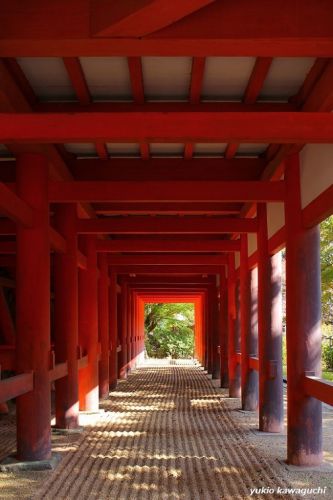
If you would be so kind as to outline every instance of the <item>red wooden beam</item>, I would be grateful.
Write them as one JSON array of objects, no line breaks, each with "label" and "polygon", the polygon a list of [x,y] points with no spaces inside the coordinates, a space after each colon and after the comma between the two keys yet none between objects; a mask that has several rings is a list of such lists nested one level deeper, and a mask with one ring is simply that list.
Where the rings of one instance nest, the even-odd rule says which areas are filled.
[{"label": "red wooden beam", "polygon": [[[63,57],[64,64],[66,68],[71,82],[76,94],[80,106],[85,105],[89,105],[92,101],[90,93],[82,67],[79,58],[75,57]],[[95,144],[97,153],[100,159],[108,159],[109,155],[105,144],[99,142]]]},{"label": "red wooden beam", "polygon": [[139,158],[115,158],[102,162],[97,159],[76,159],[69,163],[72,172],[76,180],[88,181],[115,180],[133,181],[160,180],[203,180],[236,181],[257,180],[264,169],[267,162],[265,160],[256,158],[239,158],[232,160],[227,160],[223,158],[197,158],[185,160],[182,158],[152,158],[144,161]]},{"label": "red wooden beam", "polygon": [[198,277],[186,276],[182,277],[156,276],[150,276],[146,277],[141,275],[137,277],[130,277],[122,278],[128,281],[129,285],[133,285],[138,286],[146,285],[150,287],[163,285],[163,287],[182,285],[198,285],[215,284],[216,282],[215,277],[210,277],[206,278]]},{"label": "red wooden beam", "polygon": [[[134,102],[138,104],[143,104],[145,100],[142,68],[141,57],[128,57],[128,63],[130,75],[130,79],[131,83]],[[145,160],[149,159],[150,153],[149,148],[149,144],[145,143],[141,143],[140,146],[141,157]]]},{"label": "red wooden beam", "polygon": [[[17,68],[17,64],[7,64],[0,60],[0,109],[4,111],[29,112],[33,109],[32,103],[33,99],[32,95],[32,89],[25,84],[21,69]],[[41,148],[37,146],[33,150],[46,155],[50,163],[50,178],[57,180],[68,180],[72,178],[71,174],[66,164],[64,159],[57,148],[52,145],[48,145]],[[87,206],[80,206],[79,208],[83,216],[92,216],[92,210]],[[27,149],[17,145],[11,145],[10,149],[15,155]],[[45,23],[49,26],[49,20]]]},{"label": "red wooden beam", "polygon": [[304,389],[307,395],[315,398],[329,405],[333,405],[333,383],[329,381],[312,376],[304,376]]},{"label": "red wooden beam", "polygon": [[95,145],[96,151],[100,159],[104,160],[108,160],[109,158],[109,154],[107,149],[106,144],[105,144],[101,142],[96,142]]},{"label": "red wooden beam", "polygon": [[67,361],[61,363],[55,364],[53,368],[49,371],[49,381],[51,382],[59,379],[64,377],[68,375],[68,365]]},{"label": "red wooden beam", "polygon": [[131,215],[142,215],[149,214],[154,215],[158,214],[171,215],[201,215],[205,214],[216,215],[222,215],[239,214],[241,206],[237,203],[184,203],[179,203],[126,203],[126,205],[119,203],[112,203],[98,204],[94,206],[96,214],[111,215],[118,215],[122,214]]},{"label": "red wooden beam", "polygon": [[317,83],[319,79],[325,70],[329,62],[329,58],[317,58],[314,63],[312,67],[306,77],[301,87],[295,96],[293,96],[290,100],[294,103],[299,107],[302,107]]},{"label": "red wooden beam", "polygon": [[34,214],[33,210],[10,189],[4,184],[0,182],[0,212],[8,217],[12,220],[27,227],[32,227],[34,220]]},{"label": "red wooden beam", "polygon": [[[258,57],[253,68],[248,84],[243,97],[243,102],[247,104],[251,104],[255,103],[260,93],[262,87],[271,65],[273,58],[266,58]],[[225,157],[230,160],[236,153],[238,148],[238,144],[232,143],[226,147]]]},{"label": "red wooden beam", "polygon": [[34,111],[41,113],[74,113],[83,111],[87,113],[104,112],[159,112],[163,113],[170,112],[252,112],[280,112],[297,111],[299,107],[293,102],[262,102],[250,103],[221,101],[223,102],[201,102],[197,103],[187,102],[146,102],[141,104],[134,102],[93,102],[85,106],[76,102],[38,102],[34,107]]},{"label": "red wooden beam", "polygon": [[261,91],[263,85],[272,63],[273,58],[269,57],[257,57],[253,70],[243,97],[243,102],[247,104],[253,104],[257,99]]},{"label": "red wooden beam", "polygon": [[320,112],[325,111],[331,111],[333,108],[333,61],[331,60],[327,65],[321,75],[309,96],[306,101],[302,107],[302,110],[306,112],[309,111],[316,111]]},{"label": "red wooden beam", "polygon": [[184,252],[188,252],[192,253],[197,252],[229,252],[240,251],[240,245],[239,241],[223,240],[196,240],[192,241],[184,240],[155,240],[151,239],[143,240],[99,240],[97,243],[97,252],[117,253],[122,252],[146,253],[153,252],[163,252],[161,253],[175,252],[179,253]]},{"label": "red wooden beam", "polygon": [[[205,58],[194,57],[192,60],[192,65],[191,82],[190,87],[189,100],[191,104],[196,104],[200,102],[202,84],[205,66]],[[194,143],[186,143],[184,150],[184,157],[186,160],[190,159],[193,155],[194,147]]]},{"label": "red wooden beam", "polygon": [[209,202],[234,201],[284,201],[284,181],[268,182],[246,181],[242,182],[204,181],[200,182],[190,181],[138,182],[95,182],[73,181],[71,182],[51,182],[49,186],[50,201],[59,203],[76,202],[105,202],[109,201],[134,202]]},{"label": "red wooden beam", "polygon": [[78,364],[78,369],[80,370],[87,367],[88,365],[88,355],[86,355],[84,356],[80,358],[79,357]]},{"label": "red wooden beam", "polygon": [[138,104],[143,104],[145,99],[144,91],[143,79],[141,57],[128,57],[128,64],[129,68],[132,91],[134,102]]},{"label": "red wooden beam", "polygon": [[[217,1],[193,15],[189,15],[152,36],[140,38],[97,38],[91,36],[91,7],[94,16],[98,13],[94,5],[88,2],[58,0],[57,4],[35,0],[23,3],[19,0],[3,0],[2,5],[0,28],[2,39],[0,45],[0,56],[5,57],[44,56],[66,57],[89,56],[203,56],[308,56],[332,56],[332,33],[333,15],[330,0],[308,0],[305,5],[298,0],[283,0],[273,3],[262,0],[235,2],[231,0]],[[179,12],[186,4],[191,10],[198,8],[198,3],[188,0],[184,2],[168,2],[166,18],[161,10],[148,21],[154,24],[153,29],[157,27],[156,23],[165,22],[172,11]],[[107,2],[107,13],[116,5],[116,12],[129,4],[125,2]],[[109,19],[102,7],[98,14],[103,18],[102,28],[109,26]],[[147,28],[145,23],[138,23],[136,29]],[[137,13],[144,4],[136,2]],[[171,22],[180,17],[168,19]]]},{"label": "red wooden beam", "polygon": [[218,266],[218,265],[222,266],[227,264],[227,260],[225,256],[217,255],[200,255],[202,254],[194,255],[179,255],[167,254],[157,255],[153,254],[142,255],[135,254],[131,255],[112,255],[108,256],[108,261],[109,265],[118,266],[159,265],[190,266],[197,265]]},{"label": "red wooden beam", "polygon": [[326,113],[297,112],[274,113],[221,113],[215,112],[199,113],[193,112],[157,113],[153,112],[139,113],[80,113],[70,114],[62,113],[28,114],[20,113],[12,114],[4,113],[0,114],[0,141],[10,144],[15,142],[30,143],[54,143],[103,141],[136,142],[219,142],[223,141],[232,142],[307,143],[325,143],[333,141],[333,115]]},{"label": "red wooden beam", "polygon": [[64,57],[63,60],[65,66],[79,102],[81,104],[87,105],[91,102],[91,98],[89,89],[87,84],[85,78],[79,59],[75,57]]},{"label": "red wooden beam", "polygon": [[0,403],[2,403],[26,393],[30,392],[33,388],[33,382],[34,378],[33,376],[33,372],[29,373],[26,373],[14,376],[4,380],[0,380]]},{"label": "red wooden beam", "polygon": [[[32,107],[37,104],[37,99],[28,79],[27,78],[21,67],[15,58],[7,58],[2,61],[5,66],[6,66],[8,71],[13,79],[15,81],[21,92],[24,96],[27,103]],[[25,107],[27,105],[23,102],[20,103]],[[8,88],[9,92],[12,91]]]},{"label": "red wooden beam", "polygon": [[237,232],[241,233],[246,232],[256,233],[257,229],[257,219],[217,218],[200,217],[160,218],[153,217],[117,218],[118,219],[111,218],[78,220],[77,227],[78,234],[179,234],[219,234]]},{"label": "red wooden beam", "polygon": [[120,266],[119,267],[110,265],[112,269],[118,274],[129,275],[166,275],[164,274],[176,276],[189,275],[203,275],[207,276],[210,275],[217,274],[221,271],[221,266],[205,266],[201,265],[191,266],[190,265],[178,266],[176,267],[172,265],[169,266],[165,265],[164,266],[160,265]]},{"label": "red wooden beam", "polygon": [[309,228],[314,226],[318,224],[324,220],[328,217],[333,214],[333,185],[332,185],[324,191],[308,205],[302,210],[303,223],[304,227]]},{"label": "red wooden beam", "polygon": [[54,229],[54,228],[50,227],[50,242],[51,248],[55,251],[59,253],[66,253],[67,249],[67,243],[65,239],[59,232]]},{"label": "red wooden beam", "polygon": [[92,0],[91,5],[91,22],[92,30],[95,36],[110,37],[141,37],[149,34],[167,26],[213,2],[215,0],[183,0],[180,2],[171,2],[167,0],[141,0],[134,2],[131,0],[124,0],[110,4],[109,0]]}]

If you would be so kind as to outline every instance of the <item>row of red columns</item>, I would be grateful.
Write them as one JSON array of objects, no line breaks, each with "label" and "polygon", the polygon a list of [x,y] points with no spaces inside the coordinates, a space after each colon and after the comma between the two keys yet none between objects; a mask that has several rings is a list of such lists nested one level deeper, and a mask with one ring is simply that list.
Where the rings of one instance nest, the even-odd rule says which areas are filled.
[{"label": "row of red columns", "polygon": [[[98,411],[99,399],[108,395],[110,387],[114,388],[117,381],[116,355],[117,351],[117,283],[115,273],[109,271],[106,256],[102,254],[97,257],[95,236],[85,236],[78,241],[76,232],[77,208],[75,204],[65,204],[56,206],[54,220],[57,231],[65,238],[67,246],[66,253],[57,253],[54,257],[54,346],[56,363],[67,362],[68,375],[55,381],[55,396],[56,428],[71,429],[78,427],[79,410]],[[18,373],[34,372],[34,389],[17,399],[17,456],[23,460],[43,460],[51,457],[51,396],[49,373],[52,355],[51,348],[51,326],[50,308],[51,298],[48,181],[48,162],[41,154],[23,154],[17,158],[17,194],[31,206],[35,213],[33,228],[17,226],[17,272],[16,323],[17,327],[16,368]],[[86,256],[87,268],[78,270],[77,266],[78,246]],[[82,354],[88,355],[87,365],[79,370],[79,359]]]},{"label": "row of red columns", "polygon": [[[126,281],[121,284],[121,316],[117,318],[118,305],[116,275],[109,271],[106,256],[96,254],[96,239],[92,236],[76,237],[76,204],[57,205],[55,213],[56,228],[67,241],[67,253],[55,255],[54,270],[55,317],[54,328],[56,362],[68,361],[68,376],[56,382],[56,425],[63,428],[75,428],[78,424],[78,410],[97,411],[100,397],[105,397],[117,381],[116,361],[119,329],[121,346],[118,376],[125,378],[143,351],[144,339],[143,323],[144,317],[143,303]],[[241,397],[243,410],[253,410],[259,407],[259,430],[269,432],[278,432],[282,429],[283,409],[281,342],[282,338],[281,281],[281,263],[279,255],[269,255],[266,204],[258,204],[258,269],[249,269],[247,236],[241,236],[240,271],[236,272],[234,255],[230,253],[227,276],[222,268],[216,285],[209,285],[203,297],[204,308],[196,308],[196,319],[201,318],[201,325],[196,329],[197,353],[214,378],[220,377],[222,387],[229,386],[230,397]],[[47,382],[51,356],[50,307],[50,266],[48,180],[48,166],[44,156],[26,153],[17,159],[17,194],[35,210],[34,227],[17,227],[17,369],[19,373],[34,370],[34,390],[17,399],[18,454],[21,459],[44,459],[50,457],[50,386]],[[298,156],[293,156],[287,161],[285,179],[286,184],[287,328],[288,384],[288,461],[293,464],[313,465],[321,462],[321,403],[304,393],[303,378],[306,373],[320,375],[320,280],[318,228],[305,229],[302,224],[301,200]],[[77,269],[77,248],[86,255],[87,269]],[[79,345],[88,356],[87,366],[78,370]],[[258,356],[259,376],[250,365],[250,359]],[[98,345],[102,348],[99,362]]]},{"label": "row of red columns", "polygon": [[[258,228],[258,239],[257,264],[255,268],[249,268],[247,235],[242,235],[239,274],[235,269],[235,259],[233,254],[229,255],[228,278],[220,273],[220,359],[221,387],[229,387],[229,396],[241,398],[242,409],[249,411],[259,410],[259,430],[265,432],[281,432],[283,425],[282,331],[282,294],[281,285],[282,262],[280,253],[270,254],[268,245],[267,214],[266,204],[257,204]],[[285,177],[286,187],[285,211],[286,217],[286,299],[287,327],[287,389],[288,463],[295,465],[319,465],[322,460],[322,425],[321,402],[305,394],[303,382],[305,375],[321,376],[321,337],[320,322],[321,312],[319,228],[304,229],[302,222],[299,158],[296,154],[287,160]],[[250,366],[250,358],[258,360],[258,371]],[[212,364],[212,359],[207,365],[209,371]]]}]

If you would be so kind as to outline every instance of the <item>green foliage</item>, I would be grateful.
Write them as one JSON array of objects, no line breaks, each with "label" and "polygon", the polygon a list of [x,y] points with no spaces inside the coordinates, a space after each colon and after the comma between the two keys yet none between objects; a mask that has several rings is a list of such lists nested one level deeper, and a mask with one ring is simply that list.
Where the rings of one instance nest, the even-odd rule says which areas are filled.
[{"label": "green foliage", "polygon": [[168,304],[153,303],[145,305],[145,344],[148,356],[158,358],[163,358],[171,356],[173,358],[187,358],[193,356],[194,348],[194,305],[189,303],[172,303]]},{"label": "green foliage", "polygon": [[333,370],[333,347],[329,342],[325,341],[322,344],[322,357],[323,367],[328,370]]},{"label": "green foliage", "polygon": [[321,223],[320,229],[321,241],[321,269],[322,291],[322,315],[323,323],[333,327],[333,215]]}]

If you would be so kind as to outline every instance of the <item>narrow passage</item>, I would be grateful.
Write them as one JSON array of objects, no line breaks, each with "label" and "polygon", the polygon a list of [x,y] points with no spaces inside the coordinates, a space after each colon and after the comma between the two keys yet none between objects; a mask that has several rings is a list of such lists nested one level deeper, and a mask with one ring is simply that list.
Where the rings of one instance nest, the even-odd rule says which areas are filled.
[{"label": "narrow passage", "polygon": [[[109,399],[101,403],[105,413],[90,427],[86,428],[77,445],[65,455],[57,469],[52,473],[34,498],[43,499],[157,499],[228,499],[250,498],[250,488],[287,486],[285,479],[279,478],[279,468],[260,456],[242,429],[234,420],[234,413],[200,367],[178,361],[176,365],[162,366],[146,366],[138,369],[130,375],[127,381],[120,382],[116,391],[111,393]],[[280,498],[275,492],[274,497],[266,494],[265,498]]]}]

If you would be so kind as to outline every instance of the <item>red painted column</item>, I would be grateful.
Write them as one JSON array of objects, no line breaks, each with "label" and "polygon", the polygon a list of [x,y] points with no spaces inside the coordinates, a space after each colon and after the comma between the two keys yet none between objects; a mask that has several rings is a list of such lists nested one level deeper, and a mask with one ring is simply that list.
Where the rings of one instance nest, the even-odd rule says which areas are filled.
[{"label": "red painted column", "polygon": [[17,398],[17,455],[20,460],[40,460],[49,459],[51,455],[51,411],[49,373],[50,363],[50,255],[49,232],[48,175],[48,162],[42,155],[30,153],[18,155],[16,171],[16,187],[18,196],[27,202],[35,211],[34,227],[30,228],[25,228],[17,224],[17,287],[16,291],[17,367],[17,372],[22,373],[33,370],[34,374],[34,389],[30,392]]},{"label": "red painted column", "polygon": [[236,358],[236,351],[237,347],[236,343],[237,335],[237,328],[236,321],[237,317],[236,300],[236,289],[235,266],[235,261],[234,254],[229,254],[228,277],[228,357],[229,379],[229,397],[240,397],[240,375],[239,364],[237,367]]},{"label": "red painted column", "polygon": [[205,333],[206,331],[205,340],[205,368],[210,374],[212,371],[212,358],[211,354],[212,350],[211,345],[212,341],[211,328],[211,318],[210,297],[209,288],[205,298]]},{"label": "red painted column", "polygon": [[56,427],[72,429],[78,426],[79,407],[78,378],[78,279],[77,256],[77,236],[76,231],[77,209],[76,204],[65,204],[56,206],[54,219],[55,227],[66,240],[68,251],[64,254],[58,253],[54,254],[54,292],[55,296],[54,307],[55,358],[57,364],[67,361],[68,367],[68,376],[55,381],[55,397]]},{"label": "red painted column", "polygon": [[84,236],[82,239],[82,244],[81,248],[87,259],[87,270],[79,270],[79,334],[80,344],[88,355],[88,366],[79,371],[79,390],[80,410],[89,411],[97,411],[99,407],[99,391],[98,368],[98,283],[96,243],[96,238],[93,236]]},{"label": "red painted column", "polygon": [[279,255],[269,257],[268,246],[267,223],[267,213],[265,204],[258,204],[257,212],[259,225],[258,236],[258,323],[259,345],[259,430],[266,432],[280,432],[283,427],[283,391],[282,368],[282,311],[281,288],[281,259]]},{"label": "red painted column", "polygon": [[126,333],[127,341],[127,354],[128,358],[127,367],[127,372],[130,372],[132,368],[133,352],[132,341],[131,320],[131,292],[128,286],[127,288],[127,299],[126,303],[127,305],[126,310],[127,322],[126,320],[127,329]]},{"label": "red painted column", "polygon": [[99,275],[98,286],[98,310],[99,332],[99,339],[101,347],[101,356],[99,364],[99,398],[106,398],[109,393],[109,354],[110,356],[109,347],[109,284],[108,261],[107,254],[101,253],[98,256]]},{"label": "red painted column", "polygon": [[229,388],[228,360],[228,294],[226,274],[223,267],[220,274],[220,339],[220,368],[221,388]]},{"label": "red painted column", "polygon": [[122,282],[121,289],[121,347],[121,353],[120,374],[120,378],[126,378],[127,376],[128,353],[127,338],[127,284]]},{"label": "red painted column", "polygon": [[248,340],[250,332],[249,324],[250,316],[250,285],[248,263],[248,239],[247,234],[242,234],[241,239],[240,266],[240,319],[241,341],[241,390],[242,410],[249,410],[248,405],[249,379],[250,372],[249,365],[249,354],[250,356]]},{"label": "red painted column", "polygon": [[[258,358],[258,269],[256,267],[250,271],[250,303],[249,305],[250,309],[249,313],[250,313],[249,325],[247,341],[247,350],[250,356]],[[250,369],[248,373],[248,382],[246,392],[246,396],[244,400],[244,409],[248,411],[254,411],[258,409],[259,389],[259,375],[258,370]]]},{"label": "red painted column", "polygon": [[116,388],[117,382],[118,360],[117,346],[118,340],[118,332],[117,309],[117,274],[111,270],[110,275],[109,302],[110,312],[109,316],[110,324],[109,340],[110,352],[110,360],[109,371],[110,375],[109,382],[109,386],[111,390]]},{"label": "red painted column", "polygon": [[217,380],[220,376],[220,358],[218,350],[219,340],[219,335],[218,312],[218,286],[211,286],[211,326],[212,342],[211,346],[212,352],[211,357],[212,355],[212,378]]},{"label": "red painted column", "polygon": [[286,188],[286,278],[287,304],[287,353],[288,429],[288,463],[295,465],[313,466],[322,463],[322,405],[319,400],[305,395],[302,381],[306,373],[321,377],[321,313],[320,236],[319,227],[305,229],[302,225],[300,182],[298,156],[295,155],[287,159],[285,176]]}]

